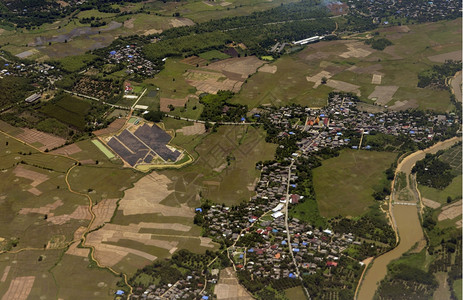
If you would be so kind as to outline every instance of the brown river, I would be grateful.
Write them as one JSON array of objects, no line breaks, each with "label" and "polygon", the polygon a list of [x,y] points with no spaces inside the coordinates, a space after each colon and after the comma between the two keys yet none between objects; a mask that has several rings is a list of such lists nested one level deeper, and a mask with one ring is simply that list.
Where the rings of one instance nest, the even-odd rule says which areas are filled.
[{"label": "brown river", "polygon": [[[387,265],[392,261],[398,258],[413,247],[417,243],[424,240],[423,230],[420,223],[418,207],[420,200],[415,192],[412,193],[414,199],[408,203],[414,205],[392,205],[396,197],[393,190],[389,212],[392,217],[396,229],[399,236],[399,243],[396,248],[374,259],[370,267],[366,272],[360,286],[356,299],[361,300],[372,300],[380,281],[386,276],[387,270]],[[409,155],[402,160],[397,167],[396,173],[403,172],[408,176],[416,162],[424,158],[427,153],[436,153],[437,151],[449,148],[462,139],[460,138],[453,138],[445,141],[440,142],[429,148],[415,152]],[[409,189],[414,190],[415,186],[408,186]],[[407,179],[407,183],[410,184]]]}]

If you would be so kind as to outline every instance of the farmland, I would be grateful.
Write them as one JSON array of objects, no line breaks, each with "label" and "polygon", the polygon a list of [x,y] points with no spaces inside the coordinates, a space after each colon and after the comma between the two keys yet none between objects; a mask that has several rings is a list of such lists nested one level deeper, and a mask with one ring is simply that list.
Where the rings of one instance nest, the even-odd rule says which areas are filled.
[{"label": "farmland", "polygon": [[[377,102],[398,110],[410,108],[429,109],[441,112],[453,110],[448,91],[417,87],[418,73],[429,68],[435,55],[452,53],[461,48],[461,38],[460,20],[434,23],[393,27],[378,30],[378,35],[390,40],[394,43],[381,52],[363,44],[361,36],[342,40],[321,42],[309,45],[300,52],[283,56],[269,65],[276,69],[275,73],[259,72],[247,80],[242,89],[233,99],[234,103],[246,104],[251,108],[263,104],[282,105],[293,103],[315,107],[323,106],[328,93],[334,90],[348,91],[356,93],[367,103]],[[323,76],[327,78],[326,84],[321,84],[320,81]],[[375,88],[379,88],[379,92],[373,94]],[[456,41],[453,32],[458,36]]]},{"label": "farmland", "polygon": [[317,200],[321,215],[327,217],[333,217],[338,215],[355,217],[364,214],[371,205],[375,203],[372,195],[374,191],[381,188],[383,183],[386,179],[384,172],[394,161],[396,157],[395,153],[354,150],[343,150],[338,157],[333,158],[323,161],[321,167],[314,169],[314,184]]},{"label": "farmland", "polygon": [[85,117],[90,110],[93,105],[87,100],[83,100],[77,99],[69,95],[65,95],[65,96],[54,103],[52,102],[47,103],[41,110],[43,113],[60,121],[75,127],[80,130],[84,130],[86,125]]}]

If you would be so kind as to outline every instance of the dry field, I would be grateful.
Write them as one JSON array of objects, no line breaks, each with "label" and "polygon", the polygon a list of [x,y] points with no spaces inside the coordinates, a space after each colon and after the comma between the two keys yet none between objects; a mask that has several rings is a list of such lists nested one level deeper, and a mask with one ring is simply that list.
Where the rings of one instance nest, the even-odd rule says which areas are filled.
[{"label": "dry field", "polygon": [[171,26],[174,27],[191,26],[195,24],[193,21],[187,18],[177,18],[175,19],[171,19],[170,22]]},{"label": "dry field", "polygon": [[307,81],[315,83],[313,87],[313,88],[317,88],[321,83],[322,78],[324,77],[328,79],[332,77],[333,75],[329,72],[326,71],[322,71],[311,77],[306,77]]},{"label": "dry field", "polygon": [[98,130],[93,132],[96,136],[101,136],[113,133],[119,131],[125,124],[127,120],[125,119],[127,118],[118,118],[113,122],[106,128]]},{"label": "dry field", "polygon": [[39,143],[43,146],[38,147],[41,151],[45,151],[46,149],[50,150],[61,146],[65,144],[66,140],[62,138],[35,130],[36,129],[23,128],[23,132],[15,137],[29,144]]},{"label": "dry field", "polygon": [[182,60],[181,61],[181,62],[189,65],[195,66],[197,65],[201,67],[201,66],[205,66],[208,62],[208,61],[200,57],[196,56],[191,56],[186,58]]},{"label": "dry field", "polygon": [[452,204],[450,204],[442,208],[442,210],[438,217],[438,221],[442,221],[448,219],[453,219],[461,215],[462,213],[462,200],[460,200]]},{"label": "dry field", "polygon": [[160,111],[165,112],[169,112],[170,110],[168,106],[171,105],[175,107],[182,107],[187,103],[189,96],[184,97],[186,98],[180,99],[162,98],[161,96],[160,101]]},{"label": "dry field", "polygon": [[78,153],[82,151],[76,144],[71,144],[58,149],[57,149],[51,152],[52,153],[60,154],[68,156]]},{"label": "dry field", "polygon": [[441,204],[437,202],[426,198],[422,198],[422,202],[423,202],[425,206],[435,209],[439,208],[441,205]]},{"label": "dry field", "polygon": [[360,86],[359,86],[342,81],[329,79],[326,84],[328,86],[332,88],[336,91],[340,91],[354,93],[360,96],[360,89],[359,91]]},{"label": "dry field", "polygon": [[110,221],[115,212],[117,207],[117,203],[118,199],[104,199],[97,204],[93,207],[93,211],[95,215],[95,219],[91,227],[91,231],[92,230],[104,224],[105,223]]},{"label": "dry field", "polygon": [[376,98],[376,104],[384,106],[385,105],[391,101],[394,95],[398,89],[398,86],[376,86],[374,91],[367,97],[370,99]]},{"label": "dry field", "polygon": [[19,212],[19,214],[30,214],[32,213],[52,215],[51,212],[52,211],[59,207],[63,205],[63,202],[59,199],[54,202],[55,203],[48,204],[42,207],[36,208],[22,208]]},{"label": "dry field", "polygon": [[214,290],[218,300],[223,299],[231,300],[229,299],[238,300],[250,300],[254,298],[247,292],[247,290],[240,285],[232,268],[227,268],[220,271],[220,278]]},{"label": "dry field", "polygon": [[382,79],[382,75],[378,74],[373,74],[372,77],[372,82],[370,83],[374,84],[378,84],[377,85],[381,84]]},{"label": "dry field", "polygon": [[89,249],[79,248],[77,248],[78,245],[83,234],[86,230],[86,227],[82,226],[75,231],[74,236],[74,240],[76,240],[77,241],[72,244],[71,244],[69,248],[66,252],[66,254],[68,254],[83,257],[88,257],[89,251]]},{"label": "dry field", "polygon": [[431,56],[428,57],[429,60],[433,62],[443,63],[447,60],[453,60],[458,61],[456,60],[461,60],[462,56],[462,50],[458,50],[456,51],[450,52],[442,54]]},{"label": "dry field", "polygon": [[159,203],[174,191],[168,188],[168,184],[173,182],[167,177],[154,172],[139,180],[134,186],[134,187],[126,191],[124,197],[119,204],[119,209],[126,215],[157,213],[165,216],[194,217],[194,212],[192,208],[182,204],[178,207],[168,206]]},{"label": "dry field", "polygon": [[269,73],[274,74],[277,72],[277,67],[276,65],[272,65],[266,64],[261,67],[260,67],[258,71],[261,72]]},{"label": "dry field", "polygon": [[229,90],[234,92],[238,92],[244,82],[229,79],[222,74],[217,72],[213,72],[198,70],[189,70],[184,76],[188,84],[194,86],[198,91],[210,93],[215,94],[220,90]]},{"label": "dry field", "polygon": [[32,181],[33,182],[29,184],[34,188],[36,187],[42,183],[48,180],[49,178],[47,175],[27,169],[22,165],[17,165],[13,172],[17,177],[20,177],[28,179]]},{"label": "dry field", "polygon": [[8,276],[9,272],[11,268],[11,266],[6,266],[5,268],[1,279],[0,282],[5,282]]},{"label": "dry field", "polygon": [[343,58],[352,58],[350,57],[357,58],[362,58],[366,57],[372,53],[371,48],[367,46],[360,42],[353,42],[346,44],[348,51],[341,53],[343,54],[338,55]]},{"label": "dry field", "polygon": [[374,64],[369,66],[361,67],[353,66],[347,69],[347,71],[350,71],[359,74],[374,74],[385,75],[379,71],[383,69],[383,66],[380,64]]},{"label": "dry field", "polygon": [[393,106],[389,106],[389,109],[397,111],[411,109],[418,108],[419,105],[418,104],[416,99],[412,99],[410,100],[400,101],[396,101]]},{"label": "dry field", "polygon": [[26,277],[18,277],[11,281],[10,285],[6,293],[3,295],[2,300],[25,300],[28,298],[29,294],[30,293],[35,280],[35,276],[28,276]]},{"label": "dry field", "polygon": [[248,78],[248,76],[255,73],[258,68],[265,63],[259,59],[255,56],[250,56],[242,58],[231,58],[215,62],[206,67],[208,69],[222,72],[229,77],[231,77],[225,73],[232,73],[229,75],[235,74],[240,77],[243,81]]},{"label": "dry field", "polygon": [[182,134],[187,136],[192,135],[200,135],[204,133],[205,133],[205,125],[202,123],[194,123],[194,125],[182,127],[182,128],[177,130],[177,132],[182,133]]},{"label": "dry field", "polygon": [[66,214],[57,216],[51,215],[53,216],[48,215],[47,221],[52,223],[56,225],[62,225],[68,222],[73,219],[80,220],[90,220],[91,218],[89,211],[87,206],[81,205],[82,206],[77,206],[75,210],[70,214]]}]

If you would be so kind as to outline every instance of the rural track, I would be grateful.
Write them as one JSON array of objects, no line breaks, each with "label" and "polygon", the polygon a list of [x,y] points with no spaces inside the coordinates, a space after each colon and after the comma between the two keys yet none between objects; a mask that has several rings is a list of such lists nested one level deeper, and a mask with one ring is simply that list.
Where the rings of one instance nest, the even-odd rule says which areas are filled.
[{"label": "rural track", "polygon": [[[62,157],[74,161],[74,165],[69,168],[66,173],[65,177],[65,181],[67,185],[68,190],[72,193],[78,195],[86,197],[89,201],[88,211],[89,211],[92,217],[84,232],[83,232],[80,240],[81,242],[81,247],[89,249],[91,258],[97,265],[99,268],[108,270],[114,275],[123,277],[125,283],[129,288],[128,299],[130,299],[133,292],[133,288],[128,282],[126,273],[116,271],[112,268],[108,266],[104,266],[94,257],[95,247],[91,245],[85,246],[86,236],[90,231],[92,225],[96,217],[95,213],[93,211],[93,201],[91,197],[87,194],[77,192],[72,189],[68,180],[69,175],[72,170],[79,165],[80,161],[72,157],[60,154],[45,152],[32,145],[25,142],[9,134],[2,130],[0,130],[0,134],[1,133],[17,141],[34,149],[42,154]],[[7,253],[17,253],[25,251],[47,250],[48,249],[27,247],[13,251],[4,251],[0,252],[0,254]],[[61,249],[65,249],[75,242],[78,242],[78,240],[74,240],[69,242],[65,246],[58,248],[52,250]]]}]

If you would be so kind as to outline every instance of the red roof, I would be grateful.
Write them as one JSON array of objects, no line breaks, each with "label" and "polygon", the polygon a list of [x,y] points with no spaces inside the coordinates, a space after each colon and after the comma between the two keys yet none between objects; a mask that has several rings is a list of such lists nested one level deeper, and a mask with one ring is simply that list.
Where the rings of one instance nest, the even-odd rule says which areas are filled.
[{"label": "red roof", "polygon": [[328,261],[326,264],[326,266],[333,266],[335,267],[339,264],[337,262]]}]

